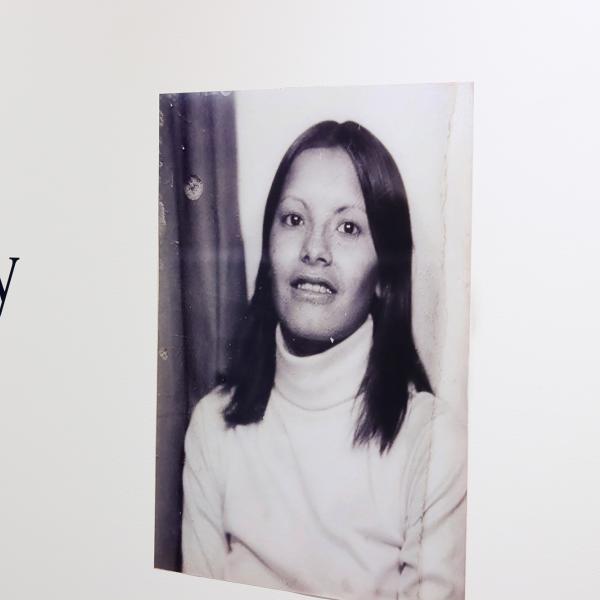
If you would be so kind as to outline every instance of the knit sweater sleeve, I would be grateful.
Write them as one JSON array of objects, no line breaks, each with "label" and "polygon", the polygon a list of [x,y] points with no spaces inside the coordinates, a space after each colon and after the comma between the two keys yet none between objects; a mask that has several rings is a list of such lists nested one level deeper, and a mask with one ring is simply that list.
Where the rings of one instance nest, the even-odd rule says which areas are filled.
[{"label": "knit sweater sleeve", "polygon": [[212,392],[197,403],[192,415],[185,439],[185,460],[183,472],[182,558],[182,569],[184,573],[214,578],[223,578],[223,567],[228,547],[223,525],[223,517],[224,445],[225,429],[221,411],[224,404],[224,396],[218,392]]},{"label": "knit sweater sleeve", "polygon": [[431,406],[431,418],[420,435],[409,466],[412,481],[407,502],[407,515],[404,544],[401,549],[401,588],[398,596],[405,600],[462,600],[464,596],[465,539],[467,471],[466,456],[466,429],[440,400],[433,399]]}]

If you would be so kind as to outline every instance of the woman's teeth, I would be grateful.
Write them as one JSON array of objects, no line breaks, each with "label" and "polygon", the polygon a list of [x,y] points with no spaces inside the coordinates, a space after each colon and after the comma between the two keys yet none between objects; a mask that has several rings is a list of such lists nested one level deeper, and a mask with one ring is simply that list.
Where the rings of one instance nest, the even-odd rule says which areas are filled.
[{"label": "woman's teeth", "polygon": [[328,294],[332,294],[332,290],[323,285],[316,284],[304,282],[297,285],[298,289],[304,290],[316,293]]}]

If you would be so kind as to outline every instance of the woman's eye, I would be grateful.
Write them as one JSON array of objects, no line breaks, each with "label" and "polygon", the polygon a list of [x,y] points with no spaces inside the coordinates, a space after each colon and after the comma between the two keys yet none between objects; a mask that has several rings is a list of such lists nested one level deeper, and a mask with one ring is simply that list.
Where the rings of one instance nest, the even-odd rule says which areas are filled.
[{"label": "woman's eye", "polygon": [[338,230],[343,233],[348,235],[352,235],[356,236],[360,233],[360,229],[358,225],[353,222],[349,221],[345,221],[339,225]]},{"label": "woman's eye", "polygon": [[282,217],[282,223],[287,226],[296,227],[302,225],[303,221],[301,217],[297,214],[293,213],[289,213]]}]

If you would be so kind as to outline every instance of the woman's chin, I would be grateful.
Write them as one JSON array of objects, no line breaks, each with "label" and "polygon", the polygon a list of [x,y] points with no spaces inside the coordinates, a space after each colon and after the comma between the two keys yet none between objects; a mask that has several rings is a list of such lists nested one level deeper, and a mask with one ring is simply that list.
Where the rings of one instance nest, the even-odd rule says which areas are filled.
[{"label": "woman's chin", "polygon": [[324,328],[296,327],[290,327],[282,322],[281,327],[284,340],[289,351],[293,354],[302,356],[320,353],[328,349],[338,341],[334,335],[329,335],[330,332],[324,330]]},{"label": "woman's chin", "polygon": [[342,341],[354,333],[364,322],[368,315],[368,311],[364,316],[357,314],[351,323],[339,323],[337,319],[344,314],[343,310],[332,311],[326,310],[305,310],[301,311],[284,311],[280,316],[280,322],[285,341],[292,352],[294,347],[317,348],[313,353],[321,352]]}]

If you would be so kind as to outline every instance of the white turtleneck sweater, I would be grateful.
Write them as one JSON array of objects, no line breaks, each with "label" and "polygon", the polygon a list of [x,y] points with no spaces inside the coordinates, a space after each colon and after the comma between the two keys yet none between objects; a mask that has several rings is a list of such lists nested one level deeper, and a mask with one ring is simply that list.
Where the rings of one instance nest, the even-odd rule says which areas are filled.
[{"label": "white turtleneck sweater", "polygon": [[466,491],[466,430],[444,402],[427,393],[412,394],[403,426],[390,451],[381,456],[377,444],[351,445],[361,398],[354,399],[365,371],[372,338],[372,322],[370,318],[352,336],[323,353],[306,357],[291,355],[277,329],[276,377],[263,421],[226,430],[221,413],[230,396],[215,390],[200,401],[193,413],[185,440],[184,501],[182,532],[183,571],[192,574],[334,598],[364,600],[379,598],[434,600],[457,600],[463,598]]}]

